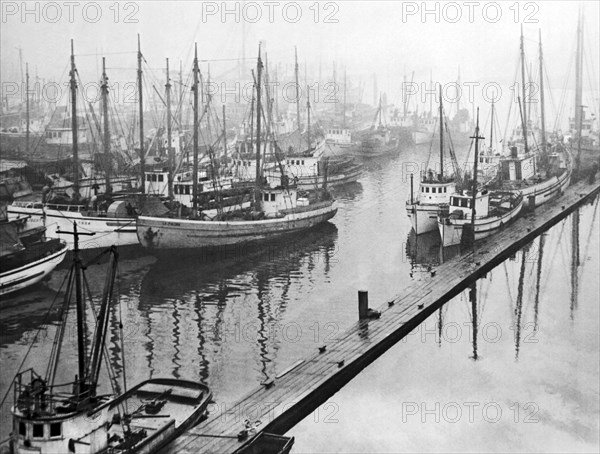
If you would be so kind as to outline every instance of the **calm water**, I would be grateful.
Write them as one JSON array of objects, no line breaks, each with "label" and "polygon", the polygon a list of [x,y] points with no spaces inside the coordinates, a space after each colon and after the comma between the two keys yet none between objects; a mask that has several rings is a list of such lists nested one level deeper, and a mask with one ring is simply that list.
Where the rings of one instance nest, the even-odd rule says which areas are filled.
[{"label": "calm water", "polygon": [[[599,227],[597,202],[581,209],[578,223],[571,216],[481,279],[471,292],[464,292],[431,317],[404,342],[400,342],[289,433],[297,437],[294,453],[309,452],[536,451],[599,451],[599,342]],[[426,279],[428,265],[435,266],[445,259],[434,234],[414,239],[403,205],[409,193],[407,170],[429,153],[428,147],[404,152],[398,157],[369,161],[360,183],[336,192],[341,207],[332,222],[312,231],[261,247],[193,257],[152,257],[139,250],[124,253],[119,265],[118,293],[121,311],[112,318],[109,352],[117,376],[131,384],[150,377],[167,376],[204,380],[213,389],[216,405],[226,408],[269,376],[277,374],[350,326],[357,318],[356,290],[368,288],[371,306],[377,306],[414,280]],[[44,370],[57,317],[53,301],[68,270],[59,269],[46,284],[3,301],[0,318],[2,367],[0,390],[3,397],[39,328],[48,320],[51,326],[41,331],[24,365]],[[104,264],[91,264],[88,269],[89,285],[95,294],[102,288]],[[120,317],[125,325],[125,368],[119,365],[122,353],[117,331]],[[2,440],[10,430],[6,403],[2,411]],[[72,379],[76,366],[62,368],[58,381]],[[68,363],[76,357],[72,347],[66,347],[62,358]],[[579,244],[579,264],[573,267],[573,245]],[[73,338],[73,327],[66,334]]]}]

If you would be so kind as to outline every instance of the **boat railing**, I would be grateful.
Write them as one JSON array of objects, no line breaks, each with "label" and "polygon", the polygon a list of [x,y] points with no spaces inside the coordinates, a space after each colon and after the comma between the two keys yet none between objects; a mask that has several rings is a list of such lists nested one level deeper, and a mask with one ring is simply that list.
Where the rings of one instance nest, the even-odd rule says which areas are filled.
[{"label": "boat railing", "polygon": [[45,380],[31,368],[17,374],[13,382],[14,402],[15,407],[22,413],[43,413],[52,414],[56,412],[70,412],[75,396],[73,382],[59,384],[50,386],[46,384]]}]

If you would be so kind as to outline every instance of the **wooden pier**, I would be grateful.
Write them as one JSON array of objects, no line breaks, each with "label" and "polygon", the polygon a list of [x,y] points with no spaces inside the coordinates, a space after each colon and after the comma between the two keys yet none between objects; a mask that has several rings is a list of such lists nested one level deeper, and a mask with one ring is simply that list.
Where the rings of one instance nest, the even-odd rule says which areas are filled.
[{"label": "wooden pier", "polygon": [[[162,451],[170,453],[231,453],[243,446],[249,439],[238,440],[238,435],[244,427],[244,419],[260,419],[263,424],[256,430],[278,434],[284,434],[318,407],[367,366],[414,329],[445,303],[457,295],[536,237],[597,195],[600,190],[600,183],[581,182],[572,186],[558,199],[527,214],[495,235],[477,243],[475,251],[454,258],[438,266],[426,280],[416,282],[404,289],[402,293],[368,314],[335,339],[317,349],[313,355],[297,362],[268,381],[219,414],[211,414],[207,420],[185,433]],[[363,294],[361,304],[363,316],[365,303]]]}]

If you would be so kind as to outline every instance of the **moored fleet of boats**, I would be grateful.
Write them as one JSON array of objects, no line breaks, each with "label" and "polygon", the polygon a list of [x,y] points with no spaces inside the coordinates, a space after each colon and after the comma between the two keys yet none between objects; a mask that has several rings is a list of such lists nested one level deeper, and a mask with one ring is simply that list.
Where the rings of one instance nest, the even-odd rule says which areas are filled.
[{"label": "moored fleet of boats", "polygon": [[[147,380],[116,395],[101,394],[100,376],[118,256],[116,246],[139,245],[153,251],[175,252],[235,246],[295,234],[333,219],[339,208],[330,188],[360,180],[363,159],[397,154],[402,148],[402,140],[385,118],[381,95],[371,127],[355,133],[346,124],[346,112],[341,123],[336,120],[323,131],[311,130],[311,104],[306,102],[306,128],[301,128],[299,99],[294,129],[279,132],[283,123],[275,111],[273,93],[269,93],[269,72],[259,44],[249,116],[233,138],[225,126],[225,107],[221,118],[214,119],[211,96],[200,100],[201,76],[196,48],[191,73],[193,123],[190,142],[183,145],[173,138],[173,116],[170,110],[170,82],[167,61],[165,156],[149,161],[143,129],[142,56],[138,41],[139,134],[137,175],[116,173],[110,164],[99,177],[102,182],[80,176],[78,96],[74,47],[71,41],[70,71],[71,119],[69,142],[73,155],[72,182],[43,187],[39,192],[21,191],[0,215],[1,253],[0,295],[23,289],[46,278],[71,250],[72,261],[65,301],[65,315],[72,299],[77,309],[78,370],[67,384],[56,385],[60,347],[53,351],[44,376],[31,369],[19,372],[14,381],[13,431],[11,441],[12,452],[89,452],[140,453],[153,452],[205,417],[212,394],[205,384],[168,378]],[[472,138],[473,152],[472,169],[459,166],[440,90],[438,117],[426,116],[412,132],[414,143],[439,141],[439,161],[429,154],[424,171],[410,177],[410,196],[403,206],[416,235],[438,232],[443,246],[471,244],[508,226],[525,210],[532,210],[560,196],[570,183],[575,163],[571,148],[556,134],[545,133],[542,87],[541,122],[537,137],[524,105],[525,91],[519,101],[519,129],[502,151],[483,145],[478,110]],[[80,249],[108,249],[111,257],[106,283],[88,347],[84,343],[86,303],[81,283],[85,269],[80,258]],[[110,157],[114,148],[108,115],[108,77],[103,63],[101,94],[103,111],[99,128],[104,157]],[[200,134],[220,129],[219,136],[200,145]],[[524,81],[524,47],[521,35],[521,67]],[[288,452],[291,446],[288,438],[282,442]]]}]

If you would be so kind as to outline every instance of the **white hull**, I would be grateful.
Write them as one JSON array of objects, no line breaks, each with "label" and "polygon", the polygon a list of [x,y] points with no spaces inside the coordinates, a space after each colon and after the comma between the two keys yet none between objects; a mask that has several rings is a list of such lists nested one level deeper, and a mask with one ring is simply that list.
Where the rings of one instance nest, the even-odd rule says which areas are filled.
[{"label": "white hull", "polygon": [[[523,199],[513,209],[499,216],[491,216],[483,218],[475,218],[475,240],[483,239],[491,235],[504,226],[516,218],[519,214],[523,206]],[[438,220],[438,225],[443,247],[461,244],[463,230],[463,226],[471,224],[471,219],[457,219],[448,218]]]},{"label": "white hull", "polygon": [[428,143],[432,140],[432,133],[428,131],[421,131],[417,130],[412,132],[412,136],[414,144],[416,145]]},{"label": "white hull", "polygon": [[65,211],[69,208],[65,204],[65,210],[52,209],[45,207],[40,203],[18,204],[8,205],[8,215],[10,220],[29,216],[27,222],[35,227],[43,226],[47,228],[46,235],[51,238],[58,238],[66,241],[69,249],[74,249],[73,235],[57,233],[59,231],[73,232],[73,223],[77,222],[79,232],[94,233],[94,236],[82,236],[79,240],[80,249],[107,248],[114,245],[119,246],[134,245],[138,243],[136,232],[136,222],[134,217],[117,217],[113,218],[93,216],[87,216],[80,212]]},{"label": "white hull", "polygon": [[206,221],[139,216],[137,222],[137,233],[139,241],[144,247],[156,249],[177,249],[215,247],[232,245],[271,238],[285,234],[304,230],[331,219],[337,211],[336,203],[324,203],[320,207],[309,210],[300,210],[287,214],[283,217],[279,218],[250,221]]},{"label": "white hull", "polygon": [[[332,186],[341,185],[357,181],[362,173],[362,169],[358,168],[356,170],[327,176],[327,185]],[[325,180],[324,176],[308,176],[298,177],[294,181],[298,190],[312,190],[323,187]]]},{"label": "white hull", "polygon": [[[89,454],[112,453],[147,454],[156,452],[167,443],[198,423],[205,413],[212,394],[207,387],[199,383],[183,380],[154,378],[141,383],[115,398],[102,403],[96,408],[68,413],[56,413],[51,416],[30,418],[19,405],[14,406],[12,411],[18,431],[13,432],[12,437],[13,453],[26,453],[51,454],[72,452]],[[143,419],[133,419],[132,432],[139,432],[142,425],[146,434],[125,447],[120,441],[127,438],[120,423],[112,423],[113,417],[119,414],[122,408],[134,409]],[[163,401],[159,411],[147,411],[147,406],[154,398]],[[31,437],[34,424],[45,427],[43,437]],[[51,425],[57,426],[57,436],[52,437],[49,430]]]},{"label": "white hull", "polygon": [[541,183],[535,185],[522,187],[520,190],[523,196],[525,207],[532,209],[537,207],[557,197],[569,186],[571,177],[571,167],[558,177],[555,176]]},{"label": "white hull", "polygon": [[437,221],[439,205],[435,204],[426,205],[428,204],[407,204],[406,206],[407,214],[411,221],[412,227],[416,234],[420,234],[437,230]]},{"label": "white hull", "polygon": [[0,274],[0,295],[4,295],[27,287],[35,284],[41,281],[61,263],[65,256],[68,248],[64,245],[61,249],[41,259],[18,268]]}]

